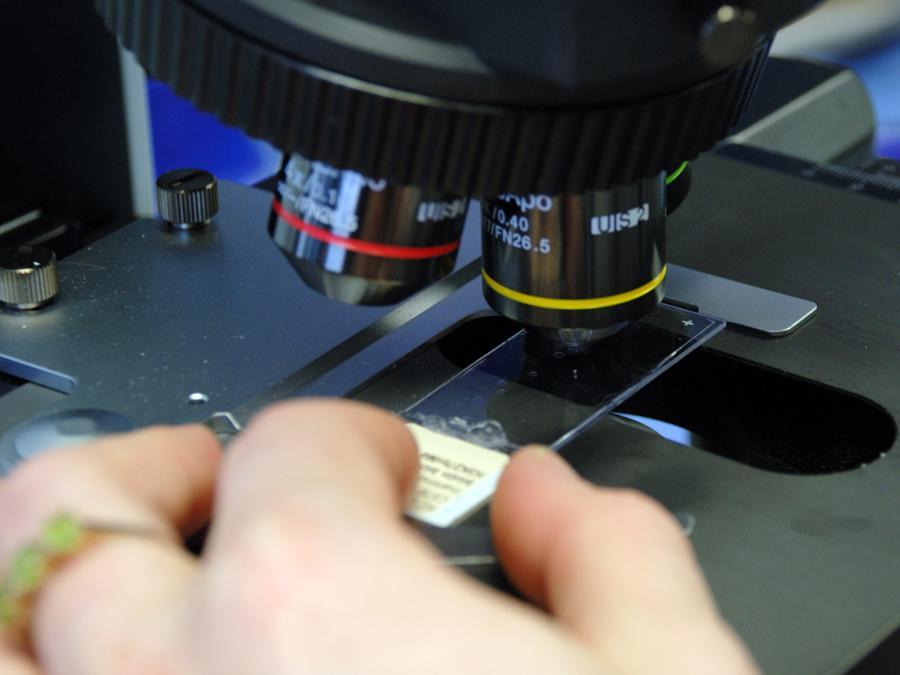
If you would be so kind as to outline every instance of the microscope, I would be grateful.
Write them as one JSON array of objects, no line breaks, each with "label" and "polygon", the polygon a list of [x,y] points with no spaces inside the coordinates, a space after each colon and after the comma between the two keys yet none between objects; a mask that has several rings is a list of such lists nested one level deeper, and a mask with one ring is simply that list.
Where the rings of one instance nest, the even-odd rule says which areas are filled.
[{"label": "microscope", "polygon": [[486,528],[491,482],[515,447],[538,441],[559,450],[582,475],[600,484],[638,488],[660,500],[682,522],[721,607],[767,673],[865,673],[896,656],[900,618],[900,519],[896,499],[900,487],[897,289],[900,242],[900,164],[872,156],[873,116],[866,92],[852,72],[826,64],[768,58],[775,31],[819,4],[819,0],[601,0],[455,0],[94,0],[96,14],[148,72],[199,108],[285,152],[280,172],[263,186],[247,187],[219,180],[201,166],[167,173],[155,183],[160,218],[141,218],[75,245],[47,250],[49,236],[0,222],[0,237],[15,238],[0,266],[0,471],[46,449],[157,423],[205,422],[227,443],[262,406],[293,397],[340,396],[369,402],[405,417],[421,439],[461,444],[473,480],[420,524],[449,560],[489,585],[506,588]]}]

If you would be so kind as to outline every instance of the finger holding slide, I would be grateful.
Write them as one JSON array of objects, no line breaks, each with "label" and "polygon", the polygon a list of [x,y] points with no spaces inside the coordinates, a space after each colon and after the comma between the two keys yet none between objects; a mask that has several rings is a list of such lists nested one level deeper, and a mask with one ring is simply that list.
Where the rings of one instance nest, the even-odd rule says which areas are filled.
[{"label": "finger holding slide", "polygon": [[442,675],[464,672],[604,674],[591,653],[560,630],[541,613],[481,585],[448,566],[401,517],[417,477],[417,447],[404,422],[378,409],[345,401],[306,401],[280,405],[263,413],[229,446],[219,486],[213,523],[191,616],[193,668],[196,672],[334,673],[409,674],[427,672]]},{"label": "finger holding slide", "polygon": [[208,520],[221,449],[211,432],[200,426],[172,428],[154,428],[127,435],[109,437],[99,441],[72,448],[48,452],[16,468],[0,485],[0,560],[6,560],[14,550],[33,539],[46,519],[64,511],[87,521],[149,528],[174,541],[179,541],[182,534],[188,534]]},{"label": "finger holding slide", "polygon": [[[221,447],[209,431],[199,427],[151,429],[45,454],[22,465],[0,483],[0,557],[7,567],[18,550],[37,541],[51,517],[66,513],[91,533],[92,542],[41,580],[33,604],[16,603],[15,610],[28,623],[35,659],[51,675],[89,672],[95,675],[125,672],[127,664],[155,661],[161,653],[177,659],[173,638],[183,600],[196,572],[196,562],[182,547],[181,538],[208,518]],[[31,667],[22,644],[12,645],[8,640],[0,650],[0,665],[4,659],[20,670]]]},{"label": "finger holding slide", "polygon": [[510,579],[528,597],[542,605],[597,651],[606,662],[625,673],[757,673],[753,660],[720,617],[692,550],[676,521],[659,503],[635,491],[599,488],[581,479],[559,456],[540,448],[528,448],[515,455],[500,482],[492,508],[492,524],[498,554]]},{"label": "finger holding slide", "polygon": [[309,509],[328,519],[330,513],[341,516],[349,511],[358,517],[396,523],[413,490],[418,471],[418,452],[411,434],[397,418],[373,407],[347,401],[307,400],[281,404],[262,412],[229,447],[217,492],[215,514],[208,548],[214,553],[220,542],[241,531],[243,527],[278,509]]}]

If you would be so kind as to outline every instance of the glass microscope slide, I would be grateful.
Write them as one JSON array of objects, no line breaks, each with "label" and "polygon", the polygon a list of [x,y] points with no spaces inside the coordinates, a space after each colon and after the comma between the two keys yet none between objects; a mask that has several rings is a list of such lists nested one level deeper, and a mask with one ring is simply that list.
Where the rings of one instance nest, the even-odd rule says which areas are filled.
[{"label": "glass microscope slide", "polygon": [[406,420],[430,431],[471,443],[486,449],[509,453],[526,444],[542,444],[558,450],[667,369],[706,342],[725,327],[724,321],[663,304],[646,317],[581,350],[566,349],[524,331],[518,332],[483,357],[403,412]]}]

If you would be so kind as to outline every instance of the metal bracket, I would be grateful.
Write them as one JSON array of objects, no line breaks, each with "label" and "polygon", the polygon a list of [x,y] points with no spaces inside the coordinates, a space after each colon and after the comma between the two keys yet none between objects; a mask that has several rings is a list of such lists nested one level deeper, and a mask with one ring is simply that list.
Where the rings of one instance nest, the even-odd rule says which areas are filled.
[{"label": "metal bracket", "polygon": [[676,265],[669,264],[666,284],[666,302],[723,319],[729,324],[765,334],[772,337],[782,337],[791,333],[813,316],[818,308],[814,302],[738,282]]}]

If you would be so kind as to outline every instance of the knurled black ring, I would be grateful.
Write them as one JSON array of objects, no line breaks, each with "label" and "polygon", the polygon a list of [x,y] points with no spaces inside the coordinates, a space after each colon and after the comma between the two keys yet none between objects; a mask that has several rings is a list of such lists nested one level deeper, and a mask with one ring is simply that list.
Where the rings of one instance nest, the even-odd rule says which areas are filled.
[{"label": "knurled black ring", "polygon": [[180,0],[94,0],[99,13],[150,74],[201,109],[281,149],[372,177],[457,195],[478,195],[580,192],[638,180],[672,168],[706,150],[727,135],[746,108],[760,76],[771,42],[763,43],[745,63],[691,88],[657,98],[594,109],[511,109],[428,98],[370,84],[299,63],[231,31]]}]

